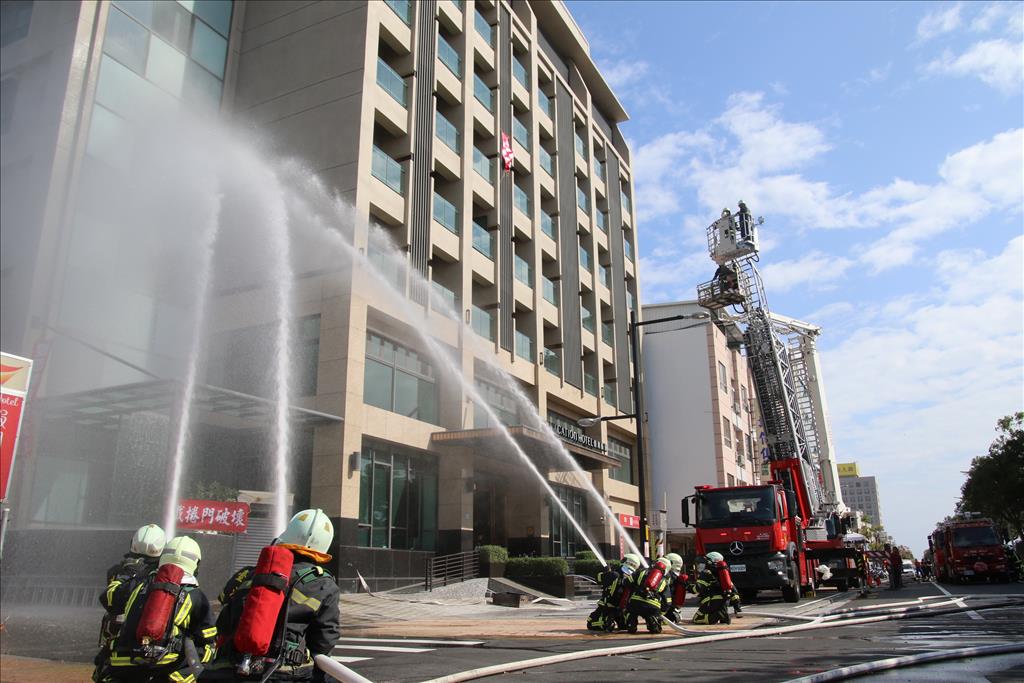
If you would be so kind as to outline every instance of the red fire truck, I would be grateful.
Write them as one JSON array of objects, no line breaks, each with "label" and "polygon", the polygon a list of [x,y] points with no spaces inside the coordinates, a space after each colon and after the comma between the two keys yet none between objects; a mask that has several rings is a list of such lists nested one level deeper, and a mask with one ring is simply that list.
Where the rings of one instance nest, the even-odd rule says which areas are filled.
[{"label": "red fire truck", "polygon": [[761,590],[781,590],[786,601],[798,602],[801,592],[816,585],[815,567],[823,563],[838,573],[829,581],[841,589],[857,584],[856,556],[860,552],[843,544],[848,520],[843,514],[832,465],[823,442],[828,437],[826,425],[819,431],[815,423],[824,419],[824,402],[821,394],[814,340],[820,328],[770,313],[761,278],[754,263],[758,261],[756,228],[744,204],[736,215],[726,210],[707,230],[709,253],[718,266],[713,280],[698,286],[698,304],[710,310],[733,348],[744,347],[754,383],[764,431],[764,457],[772,479],[761,486],[697,487],[695,494],[683,500],[682,521],[690,525],[689,499],[695,499],[696,546],[699,553],[718,551],[728,560],[734,583],[747,603]]},{"label": "red fire truck", "polygon": [[968,514],[963,517],[940,523],[928,539],[929,547],[933,555],[935,576],[941,581],[954,581],[959,582],[983,579],[1005,582],[1010,581],[1010,569],[1005,550],[999,539],[992,520]]}]

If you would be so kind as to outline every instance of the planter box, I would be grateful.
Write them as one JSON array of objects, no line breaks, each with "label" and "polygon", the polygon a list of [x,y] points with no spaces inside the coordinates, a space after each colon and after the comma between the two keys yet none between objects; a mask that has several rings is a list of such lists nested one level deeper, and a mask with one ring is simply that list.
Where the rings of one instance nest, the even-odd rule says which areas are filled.
[{"label": "planter box", "polygon": [[495,593],[493,596],[492,601],[494,605],[519,608],[527,601],[527,596],[520,593],[503,592],[505,593]]},{"label": "planter box", "polygon": [[558,576],[554,577],[507,577],[521,584],[552,596],[572,599],[574,596],[574,582],[572,578],[568,576]]}]

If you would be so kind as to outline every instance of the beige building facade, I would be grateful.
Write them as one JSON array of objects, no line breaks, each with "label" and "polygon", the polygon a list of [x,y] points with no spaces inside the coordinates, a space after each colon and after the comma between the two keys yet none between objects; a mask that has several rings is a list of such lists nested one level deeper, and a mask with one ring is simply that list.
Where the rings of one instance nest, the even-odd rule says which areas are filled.
[{"label": "beige building facade", "polygon": [[[37,427],[63,425],[20,462],[14,529],[24,535],[87,529],[110,539],[156,514],[152,500],[119,498],[120,482],[163,479],[176,415],[172,405],[182,362],[153,321],[175,306],[162,291],[131,287],[146,312],[141,325],[122,325],[123,306],[84,322],[66,313],[95,284],[87,271],[65,272],[91,225],[66,222],[84,177],[115,162],[119,132],[133,126],[132,94],[152,92],[256,128],[276,153],[300,159],[357,217],[347,236],[366,264],[296,269],[292,491],[293,506],[321,506],[336,524],[335,569],[345,587],[355,588],[355,570],[381,588],[420,580],[425,558],[503,544],[512,553],[571,556],[586,545],[516,454],[500,422],[579,523],[604,551],[617,552],[621,543],[608,517],[637,515],[636,426],[631,418],[578,428],[579,417],[628,415],[632,408],[627,322],[638,306],[637,240],[629,150],[618,128],[627,115],[595,65],[586,39],[562,2],[424,0],[420,2],[197,2],[193,4],[135,2],[17,3],[23,34],[4,37],[5,98],[4,165],[21,157],[45,182],[46,194],[11,210],[32,226],[33,239],[17,244],[5,217],[5,266],[4,351],[47,356]],[[194,485],[216,483],[225,490],[267,492],[267,386],[251,357],[264,347],[278,316],[267,306],[268,284],[257,282],[243,288],[220,288],[210,302],[209,359],[204,368]],[[53,124],[25,151],[19,134],[40,103],[54,108]],[[69,457],[62,443],[89,443],[88,454]],[[8,283],[34,283],[8,303]],[[225,541],[227,564],[246,559]],[[505,135],[514,158],[506,172],[502,154]],[[115,301],[126,288],[120,281],[109,286]],[[252,533],[273,535],[265,519]],[[168,81],[167,63],[182,73]]]}]

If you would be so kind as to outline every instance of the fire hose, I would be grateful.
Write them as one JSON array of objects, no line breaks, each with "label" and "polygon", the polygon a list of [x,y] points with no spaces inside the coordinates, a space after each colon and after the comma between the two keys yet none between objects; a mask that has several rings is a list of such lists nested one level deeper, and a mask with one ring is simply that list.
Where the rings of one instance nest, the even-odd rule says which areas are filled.
[{"label": "fire hose", "polygon": [[[842,617],[826,621],[823,616],[810,622],[762,629],[725,632],[708,635],[565,653],[473,669],[429,680],[423,683],[459,683],[499,674],[556,664],[599,657],[630,654],[740,639],[767,637],[817,629],[856,625],[909,618],[926,614],[935,615],[952,614],[975,610],[984,610],[1024,605],[1024,599],[1002,600],[985,605],[965,607],[958,606],[937,608],[949,603],[935,603],[891,610],[878,610],[877,614],[862,616],[855,614],[833,616]],[[317,666],[344,683],[372,683],[347,667],[322,655],[316,658]]]}]

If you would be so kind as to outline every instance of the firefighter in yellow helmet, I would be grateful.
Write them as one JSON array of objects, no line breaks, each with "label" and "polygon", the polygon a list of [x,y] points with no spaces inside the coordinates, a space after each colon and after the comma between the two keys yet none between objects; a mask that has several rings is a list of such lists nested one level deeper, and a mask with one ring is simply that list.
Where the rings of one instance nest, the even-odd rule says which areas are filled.
[{"label": "firefighter in yellow helmet", "polygon": [[328,552],[334,537],[334,527],[324,510],[306,509],[295,514],[274,544],[290,550],[294,556],[293,566],[286,588],[286,622],[282,619],[274,641],[284,643],[277,654],[276,670],[271,676],[239,673],[242,657],[234,650],[233,637],[240,623],[246,596],[252,587],[253,567],[243,568],[230,579],[219,597],[224,606],[218,619],[218,626],[222,634],[222,644],[209,678],[234,681],[257,680],[282,681],[325,681],[324,673],[314,665],[313,658],[318,655],[330,655],[340,636],[339,587],[325,565],[333,558]]},{"label": "firefighter in yellow helmet", "polygon": [[639,555],[630,552],[624,556],[618,568],[606,567],[597,575],[598,582],[602,587],[602,594],[597,604],[597,608],[589,615],[586,627],[590,630],[609,632],[613,631],[617,624],[625,624],[623,598],[628,599],[628,588],[631,575],[640,567],[642,561]]},{"label": "firefighter in yellow helmet", "polygon": [[[217,632],[211,607],[196,578],[201,560],[201,548],[191,537],[179,536],[167,543],[160,558],[158,570],[136,585],[123,584],[116,589],[114,600],[122,600],[122,593],[128,593],[125,601],[124,624],[112,647],[110,659],[98,680],[114,683],[195,683],[206,665],[212,662]],[[165,620],[160,629],[163,635],[154,639],[139,636],[139,623],[153,618],[154,613],[147,610],[149,602],[163,596],[168,607],[162,614]],[[165,565],[181,570],[173,573],[179,578],[170,580],[165,577]]]}]

